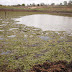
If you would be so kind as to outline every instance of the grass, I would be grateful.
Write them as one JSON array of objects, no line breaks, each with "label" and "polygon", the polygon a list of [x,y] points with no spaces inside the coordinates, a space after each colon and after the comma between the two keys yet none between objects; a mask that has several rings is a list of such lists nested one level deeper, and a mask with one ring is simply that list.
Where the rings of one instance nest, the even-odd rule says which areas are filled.
[{"label": "grass", "polygon": [[8,6],[0,6],[0,9],[17,9],[30,10],[40,10],[45,11],[43,10],[50,11],[61,11],[68,12],[72,12],[72,7],[70,6],[35,6],[37,7],[32,9],[32,6],[30,7],[16,6],[18,7]]},{"label": "grass", "polygon": [[[37,14],[38,13],[39,14],[40,13],[41,14],[45,13],[45,14],[51,14],[51,15],[61,15],[61,16],[69,16],[69,17],[72,17],[72,7],[71,6],[36,6],[36,8],[32,8],[32,6],[29,7],[29,6],[25,7],[24,6],[13,7],[13,6],[0,6],[0,11],[2,11],[2,9],[13,10],[17,12],[22,12],[24,10],[24,12],[29,12],[27,14],[29,13],[30,14],[31,13],[31,14],[34,12]],[[4,10],[5,12],[6,10]],[[17,10],[19,10],[17,11]]]}]

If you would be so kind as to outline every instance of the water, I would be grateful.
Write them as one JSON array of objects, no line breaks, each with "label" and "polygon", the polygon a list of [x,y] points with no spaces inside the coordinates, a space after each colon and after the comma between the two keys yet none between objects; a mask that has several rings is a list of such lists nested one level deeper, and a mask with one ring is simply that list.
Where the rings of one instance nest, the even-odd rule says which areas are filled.
[{"label": "water", "polygon": [[12,31],[10,30],[15,30],[19,28],[11,28],[8,30]]},{"label": "water", "polygon": [[44,31],[48,30],[57,31],[67,31],[71,32],[72,30],[72,17],[56,16],[57,15],[55,15],[41,14],[35,14],[33,15],[23,16],[19,18],[16,18],[15,21],[20,21],[16,23],[19,24],[24,24],[28,26],[33,26],[37,28],[40,28]]},{"label": "water", "polygon": [[12,35],[10,36],[6,36],[11,38],[16,37],[16,35]]},{"label": "water", "polygon": [[50,37],[46,36],[39,36],[41,39],[46,41],[52,39]]}]

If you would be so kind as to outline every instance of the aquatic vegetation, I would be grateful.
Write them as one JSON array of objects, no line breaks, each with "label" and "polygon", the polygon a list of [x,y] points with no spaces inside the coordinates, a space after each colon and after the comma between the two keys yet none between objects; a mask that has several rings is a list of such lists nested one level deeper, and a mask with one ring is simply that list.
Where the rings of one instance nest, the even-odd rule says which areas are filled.
[{"label": "aquatic vegetation", "polygon": [[[5,22],[5,25],[1,25],[0,27],[3,27],[0,29],[5,31],[0,31],[0,71],[2,72],[6,72],[8,69],[8,72],[14,71],[25,72],[26,72],[31,69],[33,65],[42,63],[46,61],[50,61],[53,62],[51,61],[65,60],[69,62],[72,60],[72,36],[69,36],[66,32],[62,31],[54,32],[56,31],[42,31],[41,29],[32,27],[29,27],[22,24],[17,24],[10,18],[13,18],[18,17],[22,15],[27,15],[29,13],[24,13],[23,11],[23,14],[21,13],[17,14],[15,12],[11,14],[10,15],[8,11],[9,16],[8,14],[8,19],[3,20],[5,19],[2,16],[2,20],[5,21],[7,20],[7,22]],[[1,21],[0,23],[3,24]],[[61,66],[63,66],[62,63]],[[22,14],[20,15],[18,14]],[[60,68],[60,65],[59,66]]]}]

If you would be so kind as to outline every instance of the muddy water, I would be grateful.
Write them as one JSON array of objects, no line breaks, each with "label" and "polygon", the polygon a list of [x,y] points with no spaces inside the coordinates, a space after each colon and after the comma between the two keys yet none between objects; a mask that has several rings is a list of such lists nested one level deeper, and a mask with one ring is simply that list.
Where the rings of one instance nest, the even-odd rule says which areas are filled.
[{"label": "muddy water", "polygon": [[41,14],[36,14],[34,15],[24,16],[16,19],[16,21],[21,21],[16,23],[20,24],[24,24],[28,26],[33,26],[39,28],[40,28],[44,31],[48,30],[57,31],[72,31],[72,17],[56,16],[57,15],[55,15]]}]

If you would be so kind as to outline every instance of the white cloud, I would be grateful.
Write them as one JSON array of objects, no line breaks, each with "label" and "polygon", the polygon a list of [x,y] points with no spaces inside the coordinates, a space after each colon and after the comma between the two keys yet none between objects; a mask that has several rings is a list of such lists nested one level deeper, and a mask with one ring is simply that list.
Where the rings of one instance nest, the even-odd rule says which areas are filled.
[{"label": "white cloud", "polygon": [[55,4],[65,1],[70,1],[68,0],[0,0],[0,4],[7,5],[12,5],[26,3],[24,4],[36,3],[36,4],[39,3],[44,3],[48,4],[53,3],[57,3]]}]

